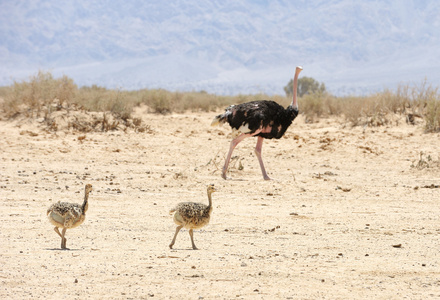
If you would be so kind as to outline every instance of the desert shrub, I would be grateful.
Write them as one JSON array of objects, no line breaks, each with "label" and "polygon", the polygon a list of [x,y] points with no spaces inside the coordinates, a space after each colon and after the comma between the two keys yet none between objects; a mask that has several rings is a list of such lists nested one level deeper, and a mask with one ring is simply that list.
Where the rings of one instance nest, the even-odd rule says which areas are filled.
[{"label": "desert shrub", "polygon": [[87,86],[81,87],[78,91],[77,97],[75,99],[75,104],[79,106],[83,109],[93,111],[99,111],[102,105],[100,104],[103,102],[109,97],[110,91],[105,88],[95,85]]},{"label": "desert shrub", "polygon": [[203,111],[207,112],[212,110],[216,103],[216,96],[202,91],[203,92],[196,92],[184,93],[181,98],[181,104],[179,107],[179,111],[191,110],[192,111]]},{"label": "desert shrub", "polygon": [[65,102],[68,103],[72,101],[75,95],[77,88],[73,81],[66,76],[55,80],[50,73],[39,71],[37,75],[31,77],[29,81],[15,82],[10,88],[9,92],[5,95],[5,99],[3,105],[3,109],[7,117],[11,117],[23,113],[31,117],[38,117],[43,116],[47,118],[53,109],[54,99],[60,105]]},{"label": "desert shrub", "polygon": [[434,88],[432,85],[427,83],[426,78],[420,85],[413,88],[412,91],[412,101],[418,109],[413,109],[415,112],[420,114],[423,116],[425,123],[425,132],[440,132],[440,95],[437,87]]},{"label": "desert shrub", "polygon": [[74,103],[78,105],[82,108],[89,111],[104,112],[110,112],[120,116],[121,118],[126,119],[130,118],[133,108],[136,104],[136,95],[126,91],[108,89],[94,85],[93,86],[80,88],[74,101]]},{"label": "desert shrub", "polygon": [[[440,95],[437,87],[433,87],[425,78],[420,84],[411,86],[407,84],[406,85],[400,84],[394,97],[398,98],[396,106],[401,107],[393,112],[402,113],[407,114],[407,117],[417,116],[423,118],[425,122],[425,130],[428,132],[433,132],[440,131]],[[391,101],[387,101],[386,105],[390,106]]]},{"label": "desert shrub", "polygon": [[343,104],[343,108],[341,112],[344,116],[346,120],[352,124],[352,126],[359,126],[361,123],[363,106],[365,101],[366,100],[360,97],[352,97],[348,96],[340,99],[340,100]]},{"label": "desert shrub", "polygon": [[438,99],[432,99],[427,102],[426,111],[424,115],[425,123],[425,131],[428,132],[440,132],[440,100]]},{"label": "desert shrub", "polygon": [[150,107],[154,113],[158,113],[165,114],[173,112],[173,102],[180,98],[179,93],[173,94],[163,89],[155,89],[151,90],[143,90],[141,98],[141,103],[143,103]]},{"label": "desert shrub", "polygon": [[406,88],[400,85],[399,86],[396,92],[394,92],[386,88],[383,92],[377,93],[373,96],[378,100],[376,106],[381,108],[382,112],[399,113],[405,113],[406,105],[409,101],[409,97],[405,94]]},{"label": "desert shrub", "polygon": [[338,115],[339,113],[337,109],[335,98],[331,94],[318,92],[316,93],[307,94],[300,99],[300,105],[299,103],[300,110],[305,116],[307,122],[313,122],[317,118],[326,117],[330,115]]},{"label": "desert shrub", "polygon": [[324,100],[324,104],[326,107],[329,115],[332,116],[340,116],[342,113],[344,106],[344,104],[342,100],[341,99],[330,94],[326,94],[328,95],[322,100]]},{"label": "desert shrub", "polygon": [[385,125],[391,123],[389,113],[386,107],[382,105],[381,99],[376,93],[375,95],[360,97],[347,97],[345,102],[342,108],[342,113],[347,121],[351,123],[352,126],[380,126]]}]

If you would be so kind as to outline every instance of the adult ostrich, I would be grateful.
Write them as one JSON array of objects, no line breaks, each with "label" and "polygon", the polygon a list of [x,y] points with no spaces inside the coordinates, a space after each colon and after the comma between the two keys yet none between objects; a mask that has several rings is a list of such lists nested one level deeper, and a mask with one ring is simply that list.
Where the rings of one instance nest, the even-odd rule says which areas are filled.
[{"label": "adult ostrich", "polygon": [[266,100],[253,101],[237,105],[232,105],[225,109],[225,113],[219,115],[214,118],[211,125],[214,126],[228,122],[232,129],[233,140],[231,142],[229,150],[222,172],[222,178],[227,179],[226,175],[231,157],[234,149],[241,141],[247,137],[257,136],[258,138],[255,150],[264,180],[271,180],[271,178],[267,175],[261,155],[263,139],[281,138],[298,114],[297,93],[297,83],[299,74],[302,70],[302,66],[297,65],[293,83],[293,96],[292,103],[286,109],[274,101]]}]

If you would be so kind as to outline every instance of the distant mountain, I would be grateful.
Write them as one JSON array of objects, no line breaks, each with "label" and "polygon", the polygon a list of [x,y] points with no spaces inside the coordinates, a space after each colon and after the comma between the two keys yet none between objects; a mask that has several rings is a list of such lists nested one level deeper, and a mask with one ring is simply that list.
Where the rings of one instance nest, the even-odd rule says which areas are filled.
[{"label": "distant mountain", "polygon": [[440,84],[440,2],[411,0],[358,1],[344,0],[316,1],[261,0],[189,1],[76,1],[28,0],[28,1],[0,1],[0,85],[10,84],[14,80],[25,79],[41,70],[50,71],[56,76],[64,74],[74,79],[79,86],[96,84],[113,88],[132,89],[161,87],[171,90],[203,90],[220,94],[256,93],[283,94],[283,88],[292,76],[296,65],[304,65],[304,75],[325,83],[328,90],[338,95],[367,93],[387,87],[392,89],[400,82],[420,83],[425,77],[434,85]]}]

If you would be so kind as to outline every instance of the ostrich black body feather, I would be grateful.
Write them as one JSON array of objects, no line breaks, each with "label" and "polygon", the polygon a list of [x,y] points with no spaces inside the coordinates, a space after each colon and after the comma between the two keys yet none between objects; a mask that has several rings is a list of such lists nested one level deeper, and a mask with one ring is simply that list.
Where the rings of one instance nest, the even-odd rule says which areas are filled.
[{"label": "ostrich black body feather", "polygon": [[[232,105],[225,109],[225,113],[217,116],[216,119],[221,123],[227,122],[232,128],[247,133],[252,134],[260,129],[264,130],[254,136],[260,136],[266,139],[277,139],[281,138],[298,114],[298,109],[294,108],[290,105],[286,108],[271,100],[260,100],[258,101],[253,101],[237,105]],[[248,128],[247,132],[243,131],[243,128]]]}]

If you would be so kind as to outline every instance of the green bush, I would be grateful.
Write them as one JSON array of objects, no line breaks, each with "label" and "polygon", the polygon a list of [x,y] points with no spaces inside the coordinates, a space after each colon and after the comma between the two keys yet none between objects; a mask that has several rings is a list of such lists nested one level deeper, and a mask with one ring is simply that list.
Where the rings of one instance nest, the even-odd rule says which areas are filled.
[{"label": "green bush", "polygon": [[[314,79],[310,77],[302,76],[304,77],[299,78],[298,81],[297,93],[299,97],[310,94],[321,94],[326,92],[326,88],[324,83],[320,83]],[[284,88],[287,97],[291,97],[293,94],[293,80],[292,78]]]}]

